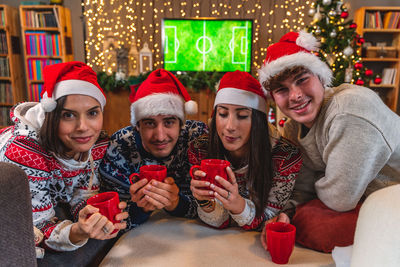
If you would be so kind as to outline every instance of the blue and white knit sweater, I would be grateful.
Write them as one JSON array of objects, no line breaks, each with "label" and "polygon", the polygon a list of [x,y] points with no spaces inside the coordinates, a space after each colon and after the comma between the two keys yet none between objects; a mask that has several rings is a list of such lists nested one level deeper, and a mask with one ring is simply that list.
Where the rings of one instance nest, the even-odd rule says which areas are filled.
[{"label": "blue and white knit sweater", "polygon": [[146,213],[132,201],[129,191],[130,184],[129,179],[130,174],[139,172],[139,168],[144,165],[155,164],[165,165],[167,168],[167,176],[174,178],[175,182],[179,188],[179,202],[177,208],[169,213],[174,216],[190,218],[197,218],[197,205],[190,189],[190,179],[189,171],[191,166],[187,155],[189,143],[203,134],[208,132],[207,126],[203,122],[187,120],[181,128],[179,137],[176,145],[170,155],[164,158],[156,158],[146,151],[143,147],[140,135],[136,128],[132,126],[125,127],[113,134],[106,154],[100,166],[99,170],[101,177],[101,191],[118,191],[120,199],[128,203],[127,211],[129,212],[129,217],[127,220],[127,230],[145,222],[149,217],[151,212]]}]

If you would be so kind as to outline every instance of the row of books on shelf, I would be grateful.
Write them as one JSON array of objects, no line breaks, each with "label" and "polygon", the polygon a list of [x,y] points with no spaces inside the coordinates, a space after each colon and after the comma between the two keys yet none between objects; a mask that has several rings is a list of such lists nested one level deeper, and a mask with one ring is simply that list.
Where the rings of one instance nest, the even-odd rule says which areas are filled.
[{"label": "row of books on shelf", "polygon": [[395,84],[396,80],[397,69],[395,68],[384,68],[382,74],[382,84],[388,84],[390,85]]},{"label": "row of books on shelf", "polygon": [[0,26],[5,26],[5,14],[4,9],[0,9]]},{"label": "row of books on shelf", "polygon": [[0,32],[0,54],[6,54],[8,53],[7,38],[6,33],[4,32]]},{"label": "row of books on shelf", "polygon": [[56,56],[61,56],[61,40],[59,34],[54,34],[43,32],[34,32],[28,31],[25,33],[26,43],[26,50],[28,55],[33,55]]},{"label": "row of books on shelf", "polygon": [[58,19],[56,10],[52,11],[41,11],[29,10],[24,12],[25,19],[25,23],[27,27],[36,27],[34,28],[43,27],[58,27]]},{"label": "row of books on shelf", "polygon": [[5,57],[0,57],[0,77],[9,77],[10,75],[9,63],[7,58]]},{"label": "row of books on shelf", "polygon": [[12,89],[11,84],[12,83],[6,82],[0,82],[0,103],[13,103]]},{"label": "row of books on shelf", "polygon": [[[364,28],[383,29],[399,29],[400,27],[400,12],[390,11],[383,13],[379,11],[369,11],[371,12],[366,12],[365,17],[365,21]],[[383,18],[382,20],[382,16],[383,14]]]},{"label": "row of books on shelf", "polygon": [[44,85],[41,83],[34,83],[30,85],[29,91],[30,101],[37,102],[41,101],[40,100],[41,93]]},{"label": "row of books on shelf", "polygon": [[0,126],[5,126],[13,124],[10,118],[10,107],[0,107]]},{"label": "row of books on shelf", "polygon": [[43,80],[43,69],[46,65],[50,65],[54,64],[61,63],[61,59],[28,59],[27,62],[29,79],[32,80]]}]

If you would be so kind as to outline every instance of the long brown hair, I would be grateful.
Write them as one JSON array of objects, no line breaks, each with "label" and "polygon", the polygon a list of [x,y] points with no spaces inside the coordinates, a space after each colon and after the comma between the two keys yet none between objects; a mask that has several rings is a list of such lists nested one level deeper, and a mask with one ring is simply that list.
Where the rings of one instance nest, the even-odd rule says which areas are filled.
[{"label": "long brown hair", "polygon": [[53,153],[62,157],[68,158],[67,154],[71,150],[65,146],[58,136],[58,130],[60,122],[61,117],[61,113],[64,107],[66,100],[66,95],[56,100],[57,104],[56,108],[50,112],[46,112],[44,122],[40,130],[39,135],[39,142],[45,151]]},{"label": "long brown hair", "polygon": [[[249,191],[251,200],[255,203],[256,211],[256,216],[261,216],[264,212],[269,194],[272,184],[273,173],[272,166],[272,156],[267,119],[266,114],[258,110],[252,109],[251,122],[251,126],[249,142],[249,149],[245,159],[248,164],[248,172],[246,176],[250,186]],[[216,128],[216,109],[215,107],[210,125],[210,129],[208,155],[209,158],[215,158],[224,159],[224,157],[230,153],[224,147],[222,142],[219,137]]]}]

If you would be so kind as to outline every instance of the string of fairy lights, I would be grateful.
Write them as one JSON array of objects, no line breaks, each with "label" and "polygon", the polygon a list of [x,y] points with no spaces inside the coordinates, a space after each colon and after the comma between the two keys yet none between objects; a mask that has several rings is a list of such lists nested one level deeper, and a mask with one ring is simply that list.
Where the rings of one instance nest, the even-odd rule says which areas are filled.
[{"label": "string of fairy lights", "polygon": [[155,69],[163,66],[161,36],[162,18],[197,18],[208,17],[230,19],[253,19],[253,62],[252,71],[260,68],[266,53],[266,49],[270,43],[276,42],[278,38],[288,31],[293,30],[304,29],[310,18],[306,15],[313,1],[289,0],[239,0],[235,1],[225,0],[154,0],[150,1],[126,0],[82,0],[86,22],[86,39],[85,44],[87,64],[97,70],[107,71],[105,61],[111,60],[109,51],[104,48],[104,42],[111,38],[121,47],[128,47],[135,44],[139,51],[146,42],[153,54],[153,65]]}]

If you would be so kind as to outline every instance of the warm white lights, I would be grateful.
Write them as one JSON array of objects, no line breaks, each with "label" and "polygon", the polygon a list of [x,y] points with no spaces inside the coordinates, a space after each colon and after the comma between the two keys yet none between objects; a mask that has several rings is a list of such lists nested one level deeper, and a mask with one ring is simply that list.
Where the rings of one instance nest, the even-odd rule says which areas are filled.
[{"label": "warm white lights", "polygon": [[111,32],[119,46],[129,47],[134,41],[140,50],[146,41],[153,54],[154,59],[152,63],[155,69],[162,65],[161,26],[162,18],[186,18],[213,17],[227,19],[253,19],[253,74],[260,67],[265,56],[266,47],[272,42],[276,42],[278,37],[291,30],[303,29],[306,24],[304,15],[312,5],[311,1],[269,0],[242,0],[237,4],[231,6],[231,1],[221,0],[184,0],[180,1],[164,0],[143,1],[133,0],[85,0],[82,4],[84,8],[84,14],[86,18],[86,36],[85,47],[88,64],[98,70],[106,71],[105,61],[110,60],[110,52],[102,49],[107,34]]}]

